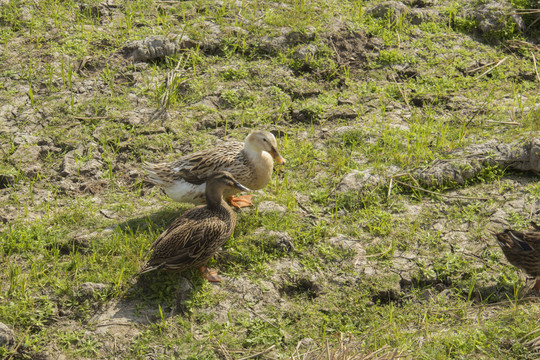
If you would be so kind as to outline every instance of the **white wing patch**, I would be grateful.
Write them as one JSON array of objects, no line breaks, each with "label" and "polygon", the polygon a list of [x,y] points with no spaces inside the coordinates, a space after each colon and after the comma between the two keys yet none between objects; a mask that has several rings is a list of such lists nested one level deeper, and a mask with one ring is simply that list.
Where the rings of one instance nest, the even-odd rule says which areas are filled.
[{"label": "white wing patch", "polygon": [[164,189],[166,193],[169,197],[175,201],[180,202],[185,202],[197,204],[203,204],[205,201],[205,194],[206,182],[200,185],[196,185],[180,180],[176,180],[169,186]]}]

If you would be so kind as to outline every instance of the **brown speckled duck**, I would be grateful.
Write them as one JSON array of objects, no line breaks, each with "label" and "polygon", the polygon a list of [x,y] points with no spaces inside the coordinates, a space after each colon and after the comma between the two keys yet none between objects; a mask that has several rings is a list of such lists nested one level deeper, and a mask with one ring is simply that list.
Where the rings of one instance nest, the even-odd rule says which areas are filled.
[{"label": "brown speckled duck", "polygon": [[[234,141],[217,145],[212,148],[184,156],[171,163],[150,164],[145,162],[145,168],[149,175],[149,180],[163,188],[167,195],[175,201],[202,204],[205,200],[205,190],[206,184],[203,180],[216,171],[229,171],[238,182],[253,190],[261,189],[270,181],[273,169],[273,160],[278,164],[285,164],[285,160],[277,149],[277,141],[273,134],[267,131],[254,131],[246,137],[244,143]],[[251,205],[251,195],[233,198],[234,194],[239,193],[238,189],[228,188],[223,193],[231,205],[239,208]]]},{"label": "brown speckled duck", "polygon": [[229,172],[222,171],[212,175],[206,180],[207,184],[205,192],[206,198],[206,205],[200,205],[189,210],[173,221],[169,226],[153,243],[145,256],[153,250],[151,257],[140,271],[140,274],[159,269],[166,269],[180,271],[198,266],[202,277],[212,282],[222,281],[216,271],[208,269],[206,265],[219,248],[227,241],[232,234],[236,224],[236,217],[234,212],[223,199],[223,192],[233,188],[242,191],[249,190],[238,182]]},{"label": "brown speckled duck", "polygon": [[530,275],[536,277],[536,282],[533,289],[540,292],[540,230],[536,224],[532,223],[535,228],[533,231],[524,232],[507,229],[500,233],[494,233],[504,254],[509,262],[513,265],[523,270]]}]

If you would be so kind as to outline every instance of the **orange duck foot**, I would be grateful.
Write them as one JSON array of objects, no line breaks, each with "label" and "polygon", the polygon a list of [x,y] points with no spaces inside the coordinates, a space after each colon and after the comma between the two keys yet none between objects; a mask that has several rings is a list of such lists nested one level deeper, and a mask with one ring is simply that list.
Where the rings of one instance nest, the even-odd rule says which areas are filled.
[{"label": "orange duck foot", "polygon": [[218,275],[217,270],[207,268],[206,266],[203,266],[199,268],[200,273],[203,278],[210,282],[221,282],[222,278]]},{"label": "orange duck foot", "polygon": [[245,195],[241,196],[235,197],[232,196],[226,199],[228,203],[232,206],[236,208],[250,207],[252,204],[251,200],[253,196],[254,195]]}]

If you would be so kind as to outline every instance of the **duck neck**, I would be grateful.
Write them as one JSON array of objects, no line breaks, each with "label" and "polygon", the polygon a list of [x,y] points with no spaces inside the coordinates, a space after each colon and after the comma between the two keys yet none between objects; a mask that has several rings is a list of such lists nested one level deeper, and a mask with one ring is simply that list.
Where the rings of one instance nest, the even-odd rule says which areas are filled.
[{"label": "duck neck", "polygon": [[207,184],[205,192],[207,207],[211,209],[216,209],[221,207],[222,206],[223,198],[222,200],[223,192],[223,188],[213,186],[213,184]]},{"label": "duck neck", "polygon": [[249,135],[247,136],[244,142],[244,148],[243,150],[244,154],[250,158],[253,158],[260,157],[263,151],[259,149],[254,146],[249,140]]}]

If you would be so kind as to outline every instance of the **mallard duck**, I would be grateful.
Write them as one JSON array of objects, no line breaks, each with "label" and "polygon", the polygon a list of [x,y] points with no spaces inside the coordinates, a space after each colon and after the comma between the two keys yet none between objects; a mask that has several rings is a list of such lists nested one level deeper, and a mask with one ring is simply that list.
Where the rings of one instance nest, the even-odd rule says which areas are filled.
[{"label": "mallard duck", "polygon": [[507,259],[511,264],[523,270],[530,275],[536,277],[536,282],[533,288],[537,291],[540,291],[540,230],[535,223],[533,225],[536,230],[525,232],[507,229],[500,233],[493,233],[497,239],[501,248]]},{"label": "mallard duck", "polygon": [[211,270],[206,267],[207,263],[215,253],[229,238],[232,234],[236,224],[236,217],[234,212],[223,199],[223,193],[228,190],[234,188],[244,192],[249,190],[237,181],[230,172],[221,171],[210,176],[206,181],[207,185],[205,190],[206,204],[192,208],[173,221],[168,227],[153,243],[145,256],[151,251],[153,251],[150,258],[140,271],[140,274],[159,269],[166,269],[180,271],[190,268],[198,267],[202,277],[212,282],[218,282],[222,280],[215,270]]},{"label": "mallard duck", "polygon": [[[229,171],[238,182],[253,190],[261,189],[270,181],[273,169],[273,159],[278,164],[285,164],[285,160],[277,149],[277,141],[273,134],[267,131],[254,131],[246,137],[244,143],[234,141],[221,144],[209,149],[186,155],[171,163],[150,164],[145,162],[145,168],[149,175],[149,180],[153,183],[161,186],[169,197],[176,201],[200,204],[204,203],[206,183],[204,181],[209,175],[217,171]],[[251,206],[251,195],[233,198],[234,194],[239,193],[238,189],[228,188],[223,192],[228,202],[237,208]]]}]

